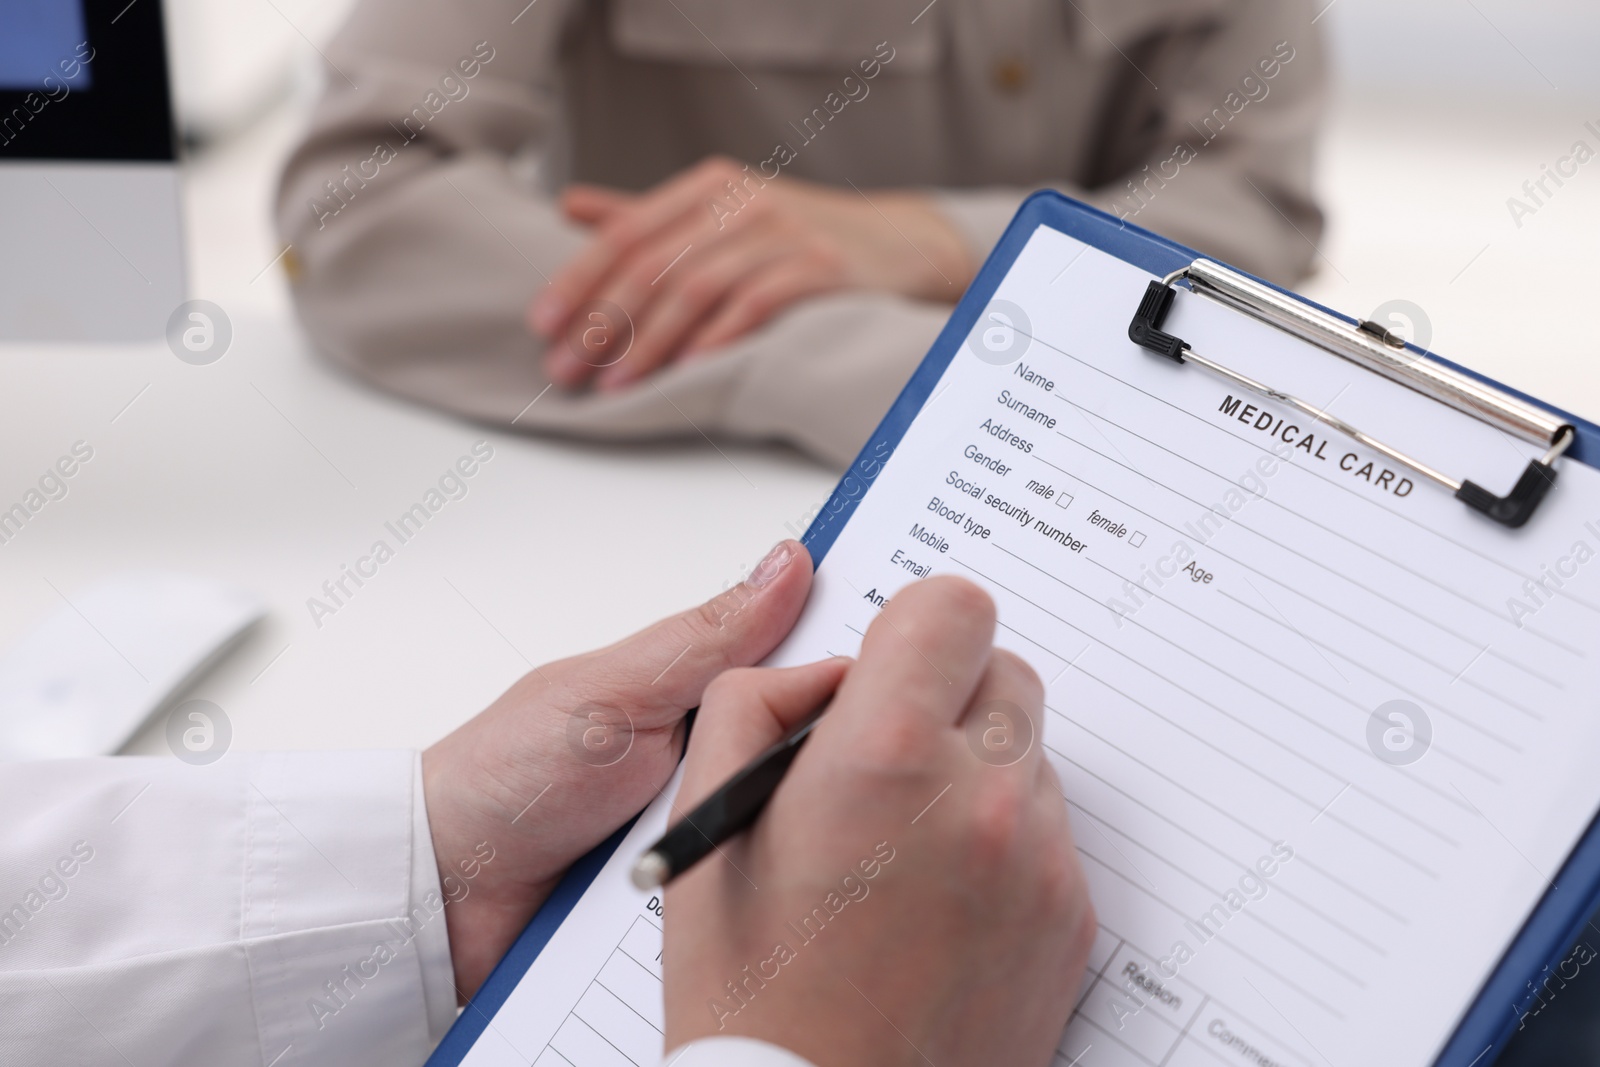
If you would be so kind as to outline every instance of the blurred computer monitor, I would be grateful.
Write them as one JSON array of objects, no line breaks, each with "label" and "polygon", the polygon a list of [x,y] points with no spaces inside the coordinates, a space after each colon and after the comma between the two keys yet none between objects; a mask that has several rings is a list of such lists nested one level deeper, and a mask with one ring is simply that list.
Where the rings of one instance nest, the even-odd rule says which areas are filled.
[{"label": "blurred computer monitor", "polygon": [[0,340],[144,340],[162,336],[169,316],[185,297],[176,152],[160,0],[0,0]]}]

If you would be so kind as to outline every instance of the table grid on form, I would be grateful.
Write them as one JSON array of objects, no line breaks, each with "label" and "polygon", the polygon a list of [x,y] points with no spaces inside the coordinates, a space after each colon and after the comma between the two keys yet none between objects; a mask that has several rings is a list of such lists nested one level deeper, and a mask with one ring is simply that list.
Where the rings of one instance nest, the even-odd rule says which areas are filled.
[{"label": "table grid on form", "polygon": [[636,918],[534,1063],[536,1067],[655,1067],[662,1054],[663,1026],[660,928],[642,916]]}]

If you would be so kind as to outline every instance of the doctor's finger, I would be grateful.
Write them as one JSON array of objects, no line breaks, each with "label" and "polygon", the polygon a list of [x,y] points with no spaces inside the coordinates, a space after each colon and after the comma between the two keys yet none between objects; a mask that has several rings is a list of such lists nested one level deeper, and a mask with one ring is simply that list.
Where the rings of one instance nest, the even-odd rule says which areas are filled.
[{"label": "doctor's finger", "polygon": [[915,765],[946,749],[992,658],[995,610],[992,599],[977,585],[955,576],[939,576],[912,584],[896,592],[865,632],[857,663],[845,679],[828,718],[820,725],[818,740],[846,759],[858,753],[875,765]]},{"label": "doctor's finger", "polygon": [[728,671],[717,677],[706,690],[685,759],[684,776],[676,803],[681,810],[689,810],[740,769],[817,713],[833,694],[851,661],[843,656],[791,669],[756,668]]},{"label": "doctor's finger", "polygon": [[615,644],[572,661],[575,677],[592,699],[625,708],[642,719],[634,724],[642,728],[657,725],[697,705],[710,682],[725,670],[752,665],[764,659],[791,630],[811,588],[812,569],[809,554],[801,543],[787,539],[775,546],[743,582],[700,605],[659,622]]}]

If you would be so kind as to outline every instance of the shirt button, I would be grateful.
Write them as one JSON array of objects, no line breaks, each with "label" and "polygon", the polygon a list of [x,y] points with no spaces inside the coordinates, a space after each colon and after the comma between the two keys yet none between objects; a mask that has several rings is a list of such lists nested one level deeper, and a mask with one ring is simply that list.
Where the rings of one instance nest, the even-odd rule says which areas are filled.
[{"label": "shirt button", "polygon": [[1031,69],[1025,61],[1016,57],[1007,57],[996,61],[992,71],[992,80],[997,89],[1009,95],[1014,95],[1026,89],[1031,79]]}]

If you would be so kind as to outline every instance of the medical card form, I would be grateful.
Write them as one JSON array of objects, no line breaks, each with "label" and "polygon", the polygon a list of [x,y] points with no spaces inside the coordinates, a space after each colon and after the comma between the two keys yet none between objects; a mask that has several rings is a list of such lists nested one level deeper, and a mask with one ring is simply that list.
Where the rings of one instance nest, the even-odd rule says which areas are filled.
[{"label": "medical card form", "polygon": [[[987,588],[998,605],[998,643],[1029,660],[1048,687],[1039,739],[1060,777],[1101,927],[1056,1063],[1093,1067],[1424,1065],[1436,1061],[1471,1010],[1526,1015],[1534,989],[1473,1009],[1481,991],[1589,828],[1599,804],[1600,472],[1573,460],[1527,525],[1511,530],[1324,422],[1131,344],[1127,321],[1154,273],[1043,223],[1026,230],[965,333],[945,338],[896,408],[899,425],[869,444],[807,537],[822,555],[810,604],[771,664],[790,665],[857,650],[863,630],[903,585],[930,574],[958,574]],[[500,977],[502,1003],[438,1056],[473,1066],[647,1067],[662,1056],[660,897],[630,888],[626,870],[668,821],[664,798],[638,819],[524,973]],[[1411,454],[1495,485],[1510,483],[1540,448],[1214,301],[1180,292],[1168,326],[1239,372],[1309,400]]]}]

